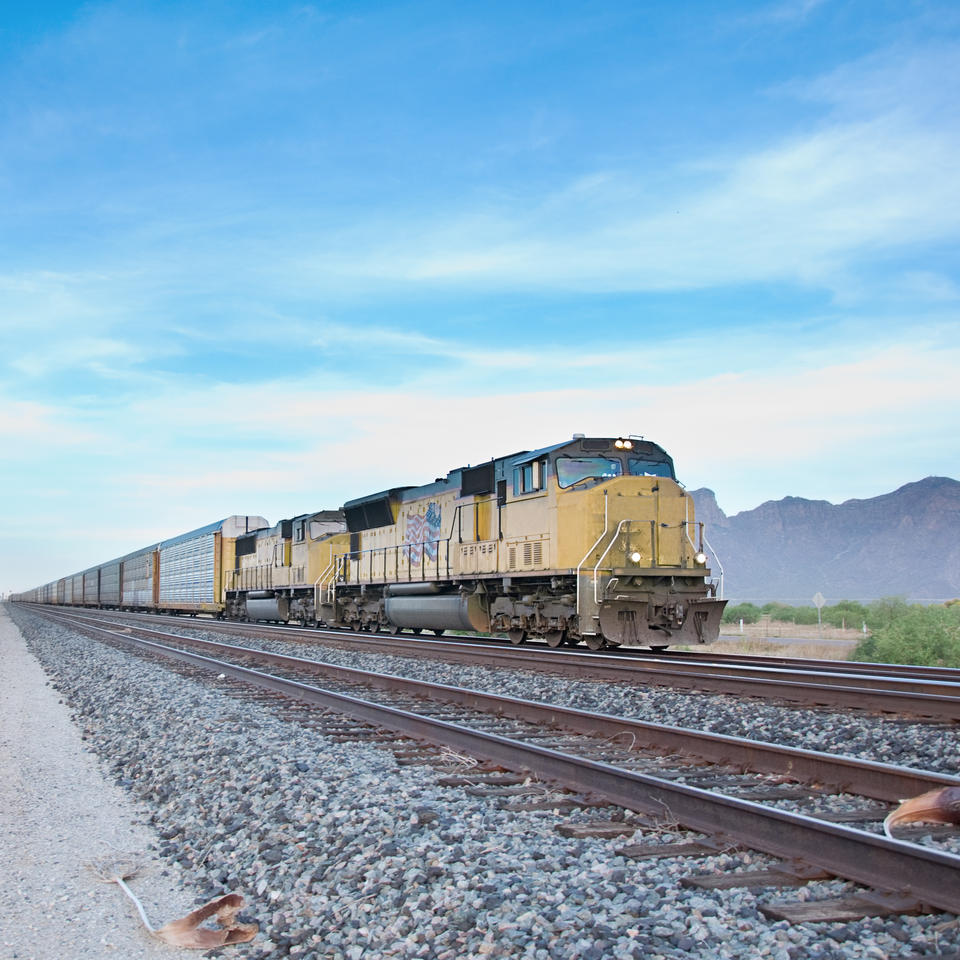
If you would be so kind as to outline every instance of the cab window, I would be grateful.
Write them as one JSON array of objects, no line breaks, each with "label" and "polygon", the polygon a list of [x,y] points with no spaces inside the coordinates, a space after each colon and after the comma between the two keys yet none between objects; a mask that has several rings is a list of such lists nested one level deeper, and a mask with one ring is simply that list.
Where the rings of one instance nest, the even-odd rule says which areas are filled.
[{"label": "cab window", "polygon": [[546,481],[546,460],[536,460],[522,465],[516,468],[514,476],[514,491],[515,495],[530,493],[544,489]]},{"label": "cab window", "polygon": [[673,478],[673,473],[670,462],[658,461],[636,457],[631,457],[629,460],[629,471],[631,476],[651,476]]},{"label": "cab window", "polygon": [[603,479],[616,477],[622,475],[623,467],[619,460],[600,457],[586,457],[576,458],[562,457],[557,460],[557,473],[558,483],[561,488],[568,487],[582,480],[593,478]]}]

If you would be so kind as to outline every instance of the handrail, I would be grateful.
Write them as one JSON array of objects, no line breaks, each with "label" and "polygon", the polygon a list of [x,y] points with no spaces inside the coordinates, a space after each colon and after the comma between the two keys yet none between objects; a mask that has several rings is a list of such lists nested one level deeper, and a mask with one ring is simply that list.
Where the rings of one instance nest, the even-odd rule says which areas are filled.
[{"label": "handrail", "polygon": [[594,589],[594,599],[595,603],[599,604],[598,589],[598,571],[605,558],[612,548],[618,537],[622,528],[625,523],[632,523],[633,521],[629,519],[625,519],[620,521],[614,534],[605,550],[594,569],[593,583]]},{"label": "handrail", "polygon": [[331,551],[331,560],[327,567],[324,569],[315,581],[313,586],[314,592],[314,604],[315,614],[318,610],[320,605],[318,591],[318,586],[323,579],[329,574],[331,574],[331,585],[335,599],[336,580],[333,574],[335,572],[337,555],[334,555]]},{"label": "handrail", "polygon": [[705,534],[701,533],[704,543],[712,553],[719,569],[720,578],[719,587],[719,599],[723,600],[723,587],[724,573],[723,566],[716,552],[706,537]]},{"label": "handrail", "polygon": [[[436,557],[429,561],[435,565],[435,575],[440,578],[441,544],[445,544],[447,548],[445,557],[446,575],[450,577],[450,547],[452,537],[447,539],[436,538],[422,541],[368,548],[363,550],[353,550],[336,556],[337,561],[354,561],[360,564],[366,559],[370,559],[371,581],[373,559],[376,554],[382,554],[384,559],[384,582],[389,582],[386,573],[387,568],[386,559],[388,551],[393,551],[399,555],[399,551],[405,551],[407,559],[408,575],[407,579],[412,579],[412,567],[417,562],[411,558],[411,551],[415,548],[420,548],[420,571],[424,579],[427,572],[427,547],[433,545],[437,547]],[[394,581],[399,582],[400,578],[399,563],[395,563]]]},{"label": "handrail", "polygon": [[[696,552],[699,550],[690,535],[689,528],[691,526],[696,526],[698,522],[696,521],[684,520],[684,531],[686,538],[692,549]],[[701,539],[702,537],[702,529],[703,525],[701,521],[699,524],[701,531]]]},{"label": "handrail", "polygon": [[608,513],[608,493],[606,489],[604,491],[604,530],[581,560],[576,569],[576,612],[578,628],[581,634],[588,633],[582,629],[581,607],[580,571],[587,559],[602,541],[606,535],[609,528]]},{"label": "handrail", "polygon": [[[379,552],[383,557],[383,582],[400,582],[400,552],[405,551],[407,567],[407,580],[413,580],[414,561],[411,554],[415,549],[420,548],[420,573],[422,578],[426,579],[428,563],[427,547],[435,545],[437,549],[436,556],[432,561],[436,578],[441,579],[441,544],[447,548],[444,560],[446,578],[451,577],[451,548],[456,530],[456,542],[462,546],[465,542],[480,543],[496,543],[496,540],[484,540],[464,541],[462,534],[462,511],[465,504],[455,504],[447,538],[437,538],[415,542],[400,543],[358,550],[350,550],[336,556],[334,561],[346,563],[354,562],[361,564],[369,557],[370,567],[370,578],[372,582],[373,559]],[[387,576],[388,565],[387,560],[388,550],[395,553],[394,576],[391,581]],[[488,502],[492,503],[495,498],[491,496],[484,500],[474,502],[473,507]],[[329,566],[315,584],[315,604],[316,602],[316,585],[329,571]],[[478,532],[475,526],[474,533],[475,538]]]}]

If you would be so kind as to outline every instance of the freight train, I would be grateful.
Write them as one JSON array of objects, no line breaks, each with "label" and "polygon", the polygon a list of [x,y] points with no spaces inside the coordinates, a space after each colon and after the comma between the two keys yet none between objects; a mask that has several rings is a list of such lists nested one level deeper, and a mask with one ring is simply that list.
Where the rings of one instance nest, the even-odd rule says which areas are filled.
[{"label": "freight train", "polygon": [[342,508],[300,515],[271,526],[261,516],[234,516],[18,595],[15,599],[50,604],[211,615],[234,620],[271,621],[369,631],[504,633],[515,645],[539,637],[552,647],[584,643],[593,650],[625,644],[654,647],[709,643],[717,638],[724,604],[707,564],[703,524],[695,522],[693,502],[675,476],[673,461],[661,446],[639,437],[594,438],[576,434],[572,440],[456,469],[426,485],[396,487],[348,501]]}]

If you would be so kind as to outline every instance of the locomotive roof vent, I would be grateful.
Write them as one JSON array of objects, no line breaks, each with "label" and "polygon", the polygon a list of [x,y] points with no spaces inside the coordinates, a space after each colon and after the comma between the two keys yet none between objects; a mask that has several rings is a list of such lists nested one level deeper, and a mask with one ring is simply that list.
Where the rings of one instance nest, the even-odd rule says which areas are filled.
[{"label": "locomotive roof vent", "polygon": [[585,434],[581,433],[574,433],[572,437],[573,440],[581,440],[585,439]]}]

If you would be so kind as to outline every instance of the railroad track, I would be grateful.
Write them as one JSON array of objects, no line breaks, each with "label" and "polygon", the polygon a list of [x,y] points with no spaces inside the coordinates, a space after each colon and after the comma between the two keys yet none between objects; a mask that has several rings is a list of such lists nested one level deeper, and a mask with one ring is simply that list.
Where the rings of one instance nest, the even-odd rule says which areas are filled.
[{"label": "railroad track", "polygon": [[[97,624],[92,618],[47,611],[43,614],[68,626],[212,673],[222,682],[241,683],[384,730],[478,758],[489,764],[558,784],[588,798],[587,803],[610,803],[648,817],[670,820],[715,838],[712,845],[743,845],[782,859],[784,863],[760,877],[734,877],[727,885],[753,882],[798,884],[814,877],[837,876],[869,886],[874,892],[860,895],[859,915],[916,911],[931,907],[960,913],[960,856],[847,826],[847,822],[876,823],[890,808],[877,805],[937,787],[960,785],[958,779],[904,768],[613,717],[336,666],[139,627]],[[856,810],[831,815],[827,783],[867,800]],[[815,813],[792,812],[773,805],[785,802],[814,807]],[[810,918],[810,905],[797,906],[794,918]],[[510,784],[494,783],[494,789],[510,789]],[[641,851],[638,856],[671,854]]]},{"label": "railroad track", "polygon": [[[207,631],[317,642],[378,653],[411,656],[421,653],[450,662],[530,670],[604,682],[614,681],[765,699],[804,706],[859,710],[922,718],[949,723],[960,721],[960,682],[955,671],[946,671],[951,679],[930,668],[911,669],[873,664],[868,665],[815,661],[811,667],[804,661],[789,660],[771,665],[764,658],[710,657],[707,653],[696,656],[635,656],[616,651],[594,652],[511,646],[471,638],[455,639],[356,633],[208,620],[173,618],[176,623],[201,625]],[[170,622],[171,618],[145,615],[118,614],[128,622]]]}]

